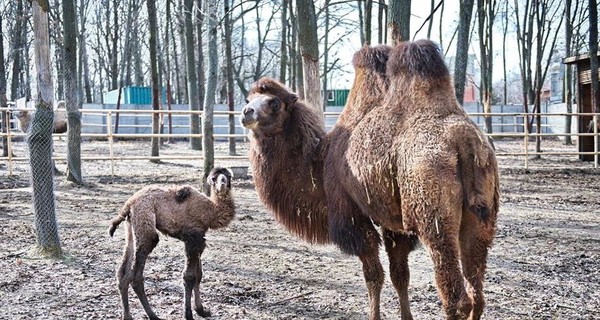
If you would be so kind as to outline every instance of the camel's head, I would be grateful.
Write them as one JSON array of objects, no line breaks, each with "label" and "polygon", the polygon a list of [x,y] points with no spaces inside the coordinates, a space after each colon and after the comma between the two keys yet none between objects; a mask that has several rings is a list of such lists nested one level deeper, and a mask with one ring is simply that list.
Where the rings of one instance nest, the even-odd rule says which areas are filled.
[{"label": "camel's head", "polygon": [[298,98],[296,94],[290,91],[282,84],[270,78],[262,78],[253,84],[246,100],[247,104],[242,110],[240,121],[244,127],[251,130],[256,133],[262,133],[268,135],[273,135],[282,131],[285,121],[289,114],[289,108],[296,102]]},{"label": "camel's head", "polygon": [[232,173],[229,169],[220,167],[216,167],[212,169],[207,178],[207,182],[211,188],[211,193],[213,192],[219,195],[223,195],[229,192],[231,188]]}]

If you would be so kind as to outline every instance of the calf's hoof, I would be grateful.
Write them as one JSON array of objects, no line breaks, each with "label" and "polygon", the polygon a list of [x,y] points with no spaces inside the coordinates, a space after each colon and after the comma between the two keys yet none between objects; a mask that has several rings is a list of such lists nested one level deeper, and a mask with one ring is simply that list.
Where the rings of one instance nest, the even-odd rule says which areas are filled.
[{"label": "calf's hoof", "polygon": [[203,308],[199,308],[195,310],[198,315],[205,318],[207,317],[211,317],[211,312],[207,309]]}]

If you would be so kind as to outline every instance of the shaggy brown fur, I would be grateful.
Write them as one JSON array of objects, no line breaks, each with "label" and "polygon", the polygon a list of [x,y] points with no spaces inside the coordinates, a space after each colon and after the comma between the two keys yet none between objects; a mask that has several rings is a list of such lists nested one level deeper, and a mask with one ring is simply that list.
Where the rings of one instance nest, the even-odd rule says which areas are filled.
[{"label": "shaggy brown fur", "polygon": [[[341,184],[345,192],[360,209],[361,213],[391,232],[416,235],[429,250],[434,264],[436,283],[448,319],[479,319],[484,308],[483,283],[488,249],[495,234],[495,226],[499,203],[499,183],[496,159],[492,148],[485,137],[456,101],[450,76],[436,45],[429,41],[403,42],[393,50],[388,63],[389,90],[381,106],[374,107],[352,131],[345,153],[339,156],[345,157],[352,176]],[[330,222],[345,219],[337,216],[339,211],[329,210]]]},{"label": "shaggy brown fur", "polygon": [[[377,66],[362,61],[380,62],[385,53],[355,58],[356,78],[344,113],[322,147],[297,146],[295,153],[287,151],[287,141],[311,141],[312,133],[301,139],[297,134],[305,134],[320,121],[300,122],[301,118],[290,116],[291,112],[277,104],[292,94],[271,80],[259,80],[278,90],[259,90],[252,93],[242,116],[242,123],[252,130],[251,164],[262,172],[254,178],[259,196],[284,224],[297,212],[293,201],[308,195],[297,191],[309,189],[306,179],[284,184],[288,175],[299,172],[297,165],[288,167],[289,162],[297,164],[297,158],[311,159],[311,170],[302,170],[303,175],[316,170],[322,158],[325,171],[315,182],[317,191],[322,181],[325,187],[328,228],[331,239],[345,252],[358,255],[362,263],[370,301],[370,320],[379,319],[379,297],[383,280],[383,271],[378,257],[379,235],[371,220],[382,227],[385,247],[390,259],[391,278],[400,298],[403,319],[412,319],[408,305],[407,287],[409,277],[407,259],[417,236],[428,249],[433,259],[437,285],[448,319],[478,319],[483,311],[483,280],[488,249],[494,236],[499,197],[497,166],[493,150],[479,130],[456,102],[449,74],[437,47],[429,41],[405,42],[392,50],[385,76]],[[322,194],[312,193],[319,201],[323,203]],[[292,187],[294,191],[287,193],[283,185]],[[292,231],[303,226],[292,225]],[[268,171],[269,165],[278,170]],[[276,139],[278,144],[268,143]]]},{"label": "shaggy brown fur", "polygon": [[[332,146],[337,149],[344,149],[349,136],[348,128],[356,125],[373,107],[380,105],[388,86],[386,63],[391,48],[387,46],[364,47],[356,53],[353,60],[356,73],[356,79],[349,97],[349,102],[341,116],[335,129],[324,140],[323,123],[310,108],[296,101],[296,96],[274,80],[263,78],[254,85],[241,119],[242,123],[252,130],[250,156],[254,172],[257,191],[263,203],[275,213],[275,217],[292,232],[312,242],[323,242],[331,240],[325,235],[332,229],[328,226],[323,185],[329,198],[330,189],[341,190],[337,185],[338,179],[343,180],[342,163],[336,166],[334,162],[323,164],[328,148],[328,141],[337,141]],[[338,228],[331,235],[338,238],[336,242],[344,252],[357,254],[361,259],[371,301],[371,314],[379,316],[379,293],[383,279],[383,270],[378,259],[380,238],[378,233],[370,219],[358,213],[358,208],[354,203],[342,208],[337,201],[329,210],[344,211],[352,228]],[[393,271],[392,282],[400,283],[399,277],[408,274],[398,255],[404,258],[414,245],[414,240],[409,237],[385,232],[385,242],[390,258],[390,267]],[[312,215],[311,219],[301,220],[308,214]],[[330,177],[328,181],[323,181],[323,175]],[[323,174],[321,166],[327,168]],[[306,202],[314,205],[305,207]]]},{"label": "shaggy brown fur", "polygon": [[119,213],[111,222],[109,233],[111,237],[120,223],[128,220],[126,240],[122,262],[116,273],[123,311],[123,319],[131,319],[128,298],[128,290],[130,283],[150,319],[159,319],[149,305],[144,288],[143,271],[147,257],[159,242],[158,231],[183,241],[185,245],[187,265],[183,274],[185,293],[185,319],[193,319],[191,304],[192,290],[195,298],[195,310],[201,317],[210,316],[210,312],[202,306],[199,291],[199,286],[202,276],[201,255],[205,247],[205,234],[208,229],[217,229],[226,227],[233,219],[235,212],[235,205],[230,192],[232,174],[225,168],[215,168],[209,174],[207,180],[212,189],[210,198],[190,186],[186,186],[166,188],[154,186],[145,187],[128,199]]},{"label": "shaggy brown fur", "polygon": [[[65,102],[61,100],[57,104],[58,109],[54,109],[53,133],[65,133],[68,128],[67,114],[65,109]],[[26,110],[22,110],[14,114],[19,121],[21,130],[24,132],[28,132],[32,120],[35,112],[30,112]]]},{"label": "shaggy brown fur", "polygon": [[[347,162],[348,154],[346,153],[353,128],[357,126],[369,111],[381,105],[389,87],[389,81],[386,74],[386,67],[391,47],[387,46],[379,46],[371,48],[363,48],[355,54],[353,61],[355,69],[355,79],[346,105],[335,127],[327,136],[328,145],[326,149],[324,179],[328,202],[330,236],[343,252],[359,256],[363,264],[364,275],[369,293],[371,318],[376,320],[379,315],[380,293],[384,278],[384,274],[379,257],[380,236],[369,216],[361,214],[361,207],[351,199],[344,186],[356,184],[356,180]],[[392,231],[383,227],[384,244],[389,258],[390,277],[399,295],[402,319],[411,319],[408,298],[409,273],[408,264],[408,254],[416,246],[416,237]],[[392,195],[382,206],[397,201]]]},{"label": "shaggy brown fur", "polygon": [[324,189],[322,177],[323,173],[322,155],[320,150],[325,134],[323,122],[312,108],[306,106],[304,102],[298,100],[296,95],[288,91],[284,86],[272,79],[262,78],[253,85],[247,98],[249,102],[244,109],[241,120],[244,126],[251,129],[250,139],[251,143],[249,154],[258,195],[261,200],[274,214],[276,219],[293,233],[311,243],[329,243]]}]

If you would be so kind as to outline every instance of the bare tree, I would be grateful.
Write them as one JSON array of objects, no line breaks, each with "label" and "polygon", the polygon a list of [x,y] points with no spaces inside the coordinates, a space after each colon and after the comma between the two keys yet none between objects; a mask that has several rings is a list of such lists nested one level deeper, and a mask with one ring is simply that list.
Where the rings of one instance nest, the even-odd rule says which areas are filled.
[{"label": "bare tree", "polygon": [[598,71],[599,66],[598,59],[598,21],[597,14],[598,8],[596,0],[589,0],[588,4],[589,12],[589,50],[590,54],[591,84],[591,95],[592,109],[594,113],[600,112],[600,87]]},{"label": "bare tree", "polygon": [[[525,113],[529,102],[533,101],[534,105],[532,112],[536,114],[528,124],[529,130],[536,121],[536,152],[541,152],[541,120],[542,90],[553,53],[561,26],[564,19],[563,8],[561,1],[555,0],[534,0],[525,2],[523,16],[518,15],[519,3],[515,0],[515,7],[518,44],[520,53],[520,62],[523,82],[524,102]],[[532,71],[531,67],[536,68]],[[541,157],[537,154],[536,158]]]},{"label": "bare tree", "polygon": [[[214,139],[213,135],[214,131],[213,124],[215,99],[217,84],[218,63],[217,34],[218,23],[217,18],[217,0],[207,0],[206,11],[208,15],[208,62],[208,69],[206,85],[206,93],[204,105],[203,119],[203,154],[204,158],[203,169],[204,172],[202,181],[206,181],[208,174],[214,166]],[[206,183],[203,183],[203,190],[208,193]]]},{"label": "bare tree", "polygon": [[[371,44],[372,32],[372,14],[373,0],[365,0],[364,24],[364,37],[365,37],[363,45],[369,45]],[[329,6],[329,1],[325,4],[325,6]]]},{"label": "bare tree", "polygon": [[[188,91],[190,110],[195,111],[199,111],[198,89],[195,58],[195,51],[194,30],[192,22],[193,4],[193,0],[184,0],[184,19],[186,58],[188,87]],[[190,132],[193,134],[200,134],[200,118],[198,114],[192,114],[190,117]],[[190,140],[190,146],[192,150],[201,150],[202,139],[193,136]]]},{"label": "bare tree", "polygon": [[65,99],[68,118],[68,123],[67,140],[68,144],[67,153],[67,180],[79,184],[83,184],[83,178],[81,172],[81,123],[80,102],[78,93],[77,50],[77,20],[75,10],[76,5],[74,0],[62,0],[63,12],[64,54],[63,52],[64,63],[63,61],[65,88]]},{"label": "bare tree", "polygon": [[297,15],[304,18],[298,21],[298,42],[302,58],[303,79],[304,93],[304,98],[323,118],[323,113],[320,89],[319,61],[317,29],[315,9],[313,1],[303,0],[296,0],[296,5]]},{"label": "bare tree", "polygon": [[[2,133],[5,134],[10,130],[10,120],[8,116],[8,112],[5,111],[8,106],[7,102],[6,87],[6,75],[4,61],[5,61],[4,54],[4,40],[3,25],[3,18],[0,13],[0,106],[3,110],[1,116],[1,121],[0,125],[2,130]],[[8,151],[8,141],[6,137],[2,138],[3,146],[3,156],[6,157],[9,155]]]},{"label": "bare tree", "polygon": [[[491,114],[493,91],[492,77],[493,75],[493,24],[495,19],[497,2],[494,0],[477,0],[478,18],[478,28],[480,40],[481,83],[480,90],[480,95],[484,110],[484,113]],[[485,116],[485,133],[492,133],[492,116]]]},{"label": "bare tree", "polygon": [[26,95],[23,87],[25,82],[22,76],[23,68],[28,66],[25,62],[30,59],[23,59],[26,54],[27,42],[27,23],[26,10],[24,6],[25,0],[16,0],[15,24],[12,34],[13,39],[12,41],[13,45],[11,49],[13,62],[12,66],[11,87],[11,99],[15,100],[16,99]]},{"label": "bare tree", "polygon": [[[226,64],[225,62],[226,74],[227,98],[228,110],[233,113],[235,104],[234,97],[234,84],[233,69],[232,46],[232,31],[233,27],[231,19],[230,0],[224,0],[224,24],[225,56]],[[235,119],[234,115],[230,113],[228,117],[228,132],[230,135],[235,134]],[[236,155],[236,144],[235,137],[229,137],[229,155],[233,156]]]},{"label": "bare tree", "polygon": [[32,182],[36,237],[37,235],[37,245],[36,250],[38,254],[50,257],[62,257],[62,251],[59,238],[55,209],[55,200],[53,182],[52,144],[53,100],[54,92],[52,78],[52,69],[50,59],[50,52],[48,19],[49,5],[48,0],[37,0],[32,2],[35,46],[35,57],[38,83],[37,90],[36,112],[31,124],[30,132],[28,136],[28,144],[30,151],[30,162]]},{"label": "bare tree", "polygon": [[454,80],[455,92],[457,100],[460,104],[463,104],[464,98],[464,92],[466,81],[466,71],[468,60],[469,39],[472,13],[473,12],[474,0],[461,0],[457,40],[455,61],[454,68]]},{"label": "bare tree", "polygon": [[281,56],[280,59],[280,64],[279,81],[282,83],[286,83],[286,73],[288,65],[288,46],[287,41],[288,19],[287,15],[288,1],[290,0],[282,0],[281,7],[281,41],[280,52]]},{"label": "bare tree", "polygon": [[[156,5],[154,0],[146,0],[149,26],[149,41],[151,82],[152,92],[152,107],[154,111],[160,111],[159,94],[158,68],[157,47],[157,36],[158,32],[157,21]],[[160,129],[160,117],[159,113],[153,113],[152,128],[152,134],[158,134]],[[160,139],[156,137],[152,137],[151,148],[151,156],[155,157],[159,156],[159,145]],[[152,159],[151,162],[158,162],[160,161]]]},{"label": "bare tree", "polygon": [[411,4],[411,0],[389,0],[388,11],[388,23],[387,27],[388,31],[388,36],[387,43],[394,46],[395,45],[402,41],[406,41],[410,39],[410,26]]},{"label": "bare tree", "polygon": [[[573,145],[571,134],[572,118],[571,114],[573,110],[573,95],[572,91],[573,83],[573,72],[571,64],[565,64],[565,95],[567,114],[565,118],[565,145]],[[565,24],[566,22],[565,31],[565,56],[570,57],[572,53],[571,51],[572,43],[573,23],[573,19],[571,14],[572,0],[565,0]]]}]

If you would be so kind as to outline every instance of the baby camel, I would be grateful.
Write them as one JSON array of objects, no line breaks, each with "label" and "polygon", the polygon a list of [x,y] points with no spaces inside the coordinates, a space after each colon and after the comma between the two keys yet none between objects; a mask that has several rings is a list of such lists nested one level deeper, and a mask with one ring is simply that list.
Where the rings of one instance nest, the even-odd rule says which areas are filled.
[{"label": "baby camel", "polygon": [[210,198],[191,186],[183,186],[167,188],[152,186],[141,189],[128,199],[118,214],[111,222],[109,233],[111,237],[120,223],[127,219],[126,240],[122,262],[116,273],[123,311],[123,319],[132,319],[128,299],[128,289],[131,284],[150,320],[159,319],[150,307],[144,288],[143,271],[147,257],[159,241],[158,231],[185,242],[187,265],[183,275],[185,292],[184,301],[186,319],[193,319],[191,304],[192,289],[195,302],[195,311],[202,317],[210,316],[210,312],[203,308],[199,294],[199,284],[202,278],[201,255],[205,247],[205,234],[208,229],[217,229],[226,227],[234,218],[235,205],[230,192],[232,175],[227,168],[214,168],[208,176],[207,181],[211,188]]}]

